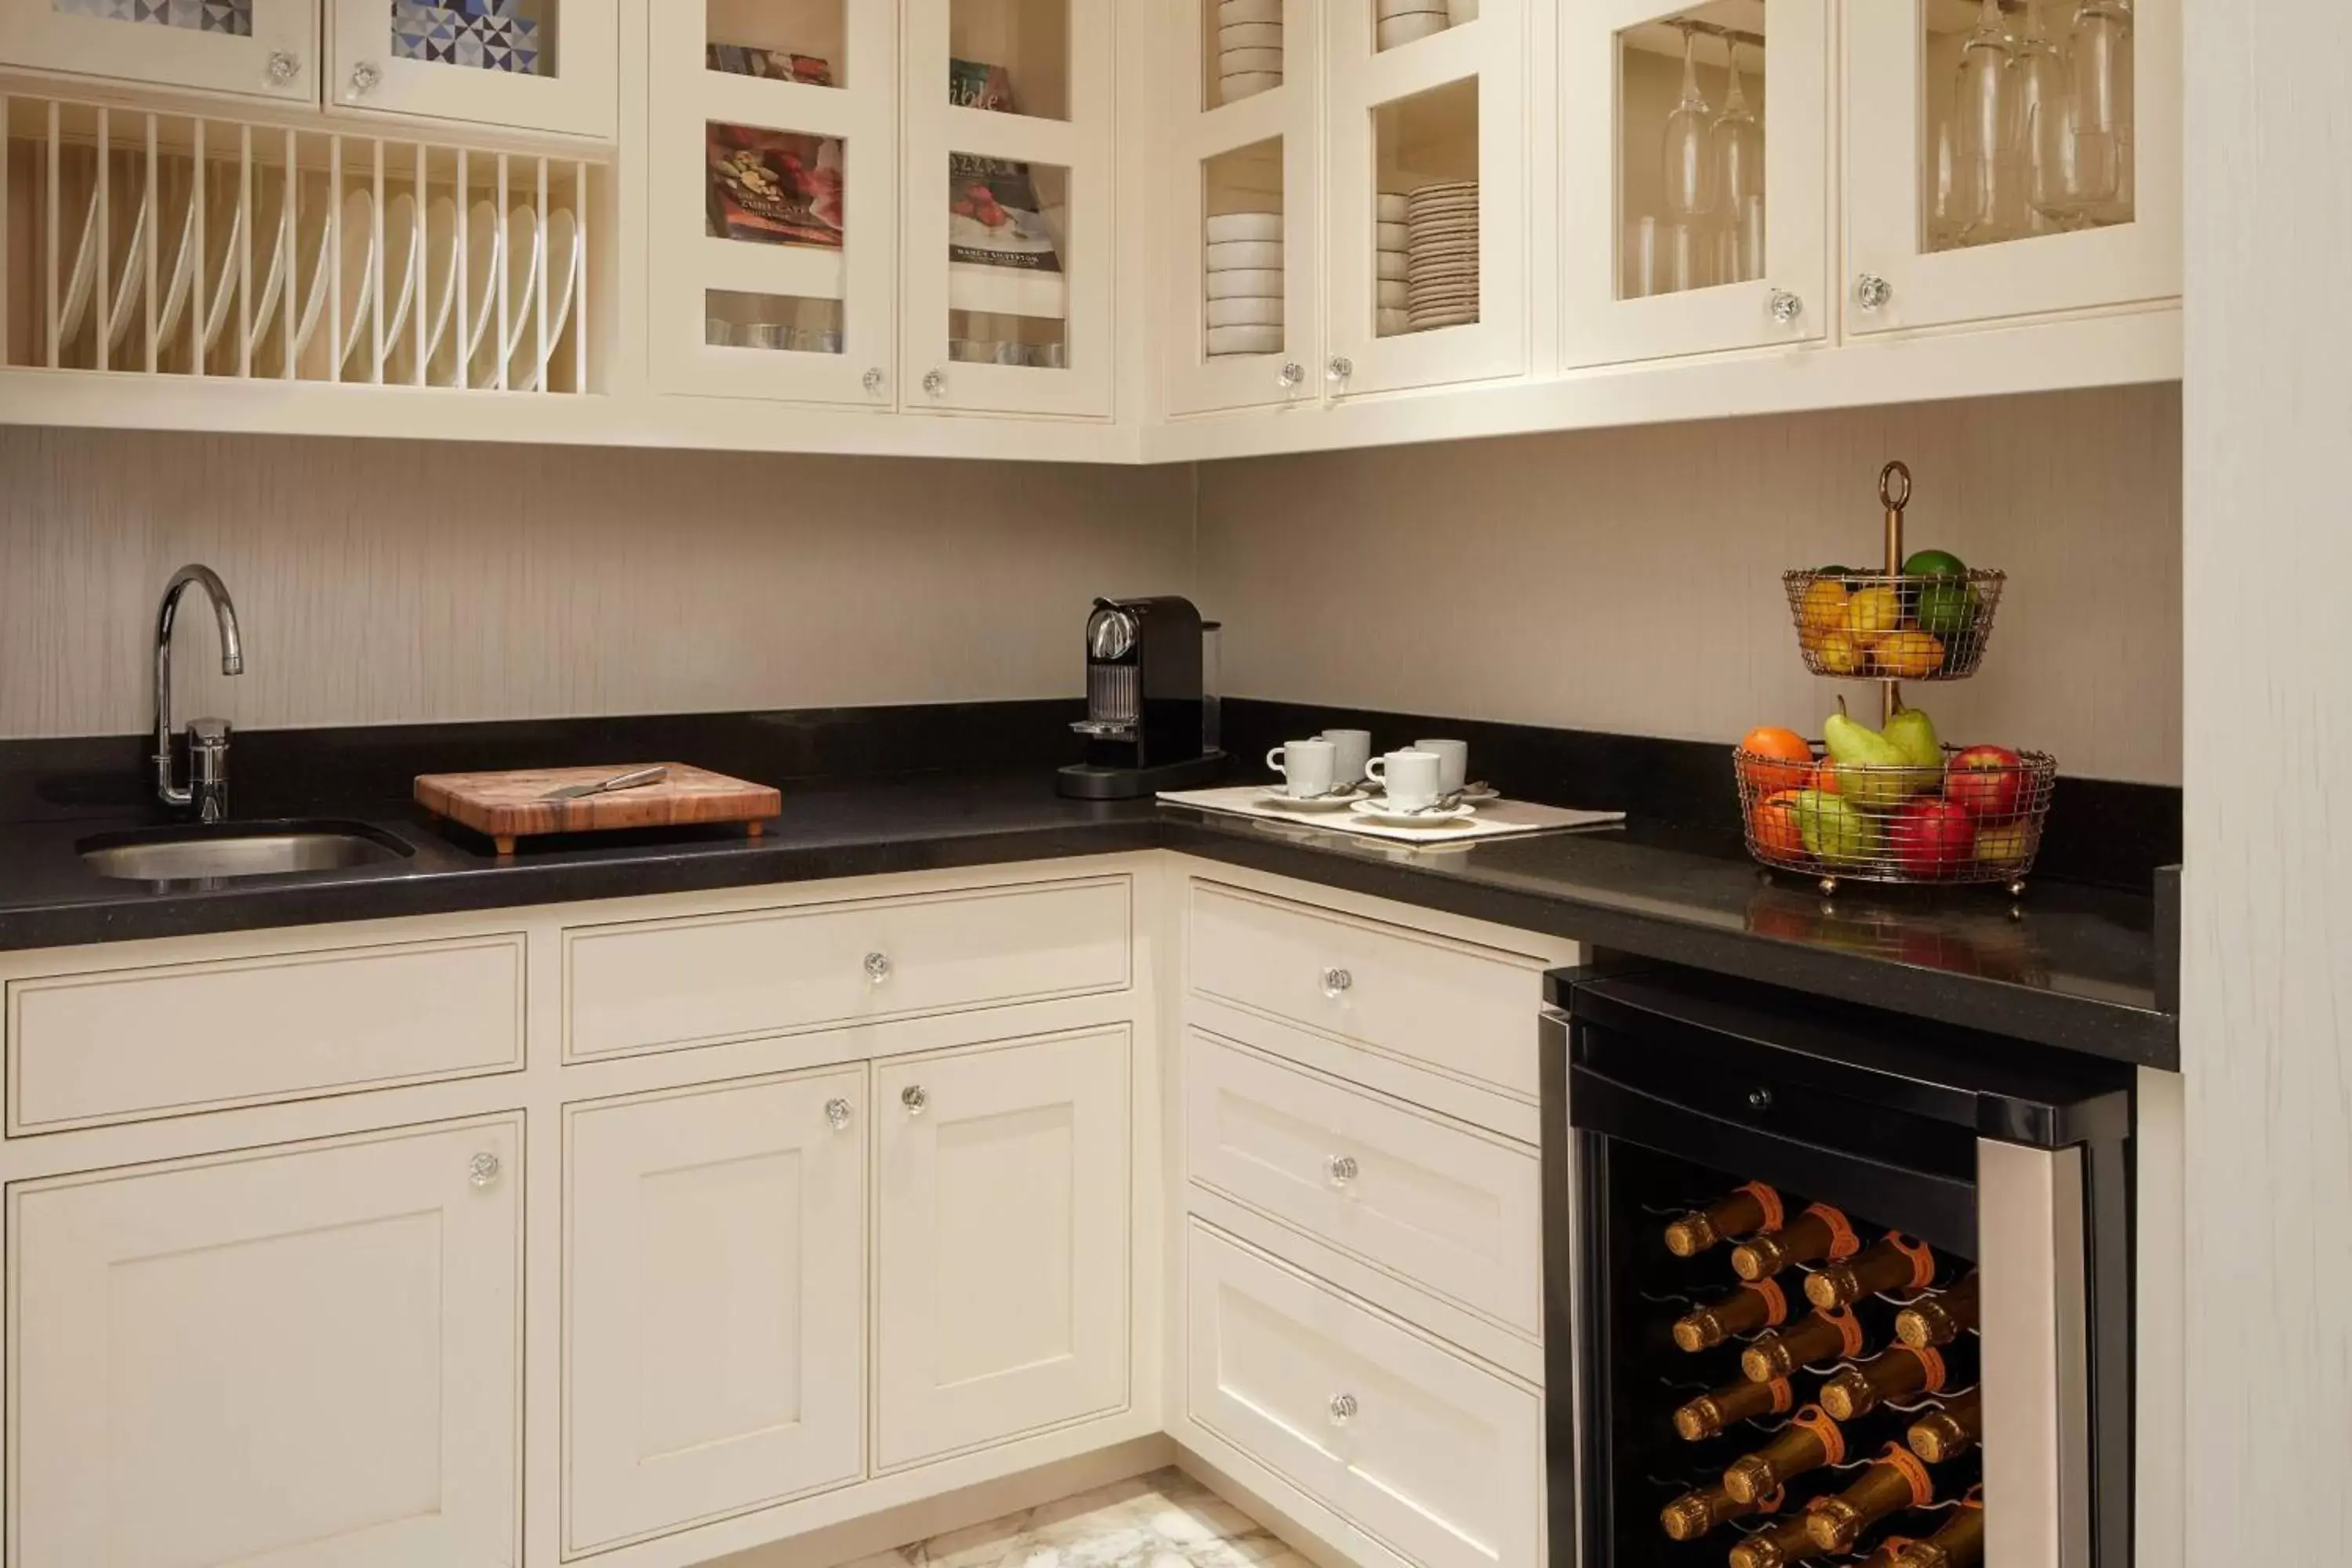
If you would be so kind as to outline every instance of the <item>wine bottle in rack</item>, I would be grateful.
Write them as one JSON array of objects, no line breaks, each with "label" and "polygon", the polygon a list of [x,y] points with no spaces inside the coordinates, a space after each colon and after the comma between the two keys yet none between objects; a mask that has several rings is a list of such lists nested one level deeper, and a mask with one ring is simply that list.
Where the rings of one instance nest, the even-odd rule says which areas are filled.
[{"label": "wine bottle in rack", "polygon": [[1979,1317],[1979,1277],[1972,1272],[1948,1291],[1916,1300],[1901,1310],[1896,1320],[1896,1334],[1903,1343],[1920,1346],[1941,1346],[1950,1344],[1977,1325]]},{"label": "wine bottle in rack", "polygon": [[1963,1456],[1981,1441],[1981,1389],[1973,1389],[1943,1401],[1938,1406],[1917,1418],[1909,1428],[1906,1438],[1912,1451],[1929,1464],[1944,1464]]},{"label": "wine bottle in rack", "polygon": [[1772,1278],[1797,1265],[1823,1261],[1839,1262],[1861,1251],[1861,1240],[1843,1211],[1825,1204],[1814,1204],[1780,1230],[1757,1235],[1731,1249],[1730,1258],[1734,1272],[1743,1280],[1757,1281]]},{"label": "wine bottle in rack", "polygon": [[1919,1398],[1970,1386],[1976,1382],[1978,1360],[1973,1344],[1957,1344],[1941,1349],[1897,1344],[1868,1361],[1840,1368],[1822,1382],[1818,1398],[1834,1418],[1849,1421],[1891,1403],[1909,1403]]},{"label": "wine bottle in rack", "polygon": [[1828,1362],[1861,1358],[1871,1346],[1890,1342],[1892,1309],[1883,1302],[1866,1300],[1849,1308],[1820,1310],[1785,1327],[1760,1334],[1742,1350],[1741,1372],[1753,1382],[1790,1376],[1801,1368]]},{"label": "wine bottle in rack", "polygon": [[1846,1260],[1832,1263],[1805,1278],[1804,1295],[1816,1307],[1841,1307],[1882,1292],[1924,1290],[1936,1280],[1938,1262],[1931,1247],[1898,1233],[1891,1233]]},{"label": "wine bottle in rack", "polygon": [[1732,1547],[1729,1552],[1730,1568],[1787,1568],[1790,1565],[1819,1560],[1828,1552],[1811,1538],[1806,1517],[1801,1514],[1758,1530]]},{"label": "wine bottle in rack", "polygon": [[1673,1342],[1685,1352],[1695,1352],[1720,1344],[1732,1337],[1778,1326],[1789,1321],[1789,1303],[1785,1291],[1777,1282],[1766,1280],[1746,1285],[1722,1300],[1699,1308],[1678,1320],[1672,1328]]},{"label": "wine bottle in rack", "polygon": [[1767,1445],[1734,1461],[1725,1471],[1723,1488],[1736,1501],[1749,1502],[1769,1497],[1790,1481],[1816,1470],[1845,1463],[1848,1452],[1848,1434],[1818,1405],[1808,1405],[1796,1414],[1790,1424]]},{"label": "wine bottle in rack", "polygon": [[1774,1499],[1763,1503],[1742,1502],[1732,1498],[1719,1486],[1691,1491],[1672,1500],[1661,1511],[1661,1524],[1667,1537],[1677,1542],[1698,1541],[1723,1523],[1776,1510],[1780,1500]]},{"label": "wine bottle in rack", "polygon": [[1893,1558],[1894,1568],[1979,1568],[1984,1557],[1985,1521],[1980,1495],[1973,1493],[1966,1503],[1953,1513],[1948,1522],[1926,1540],[1911,1542],[1902,1547]]},{"label": "wine bottle in rack", "polygon": [[1935,1501],[1936,1485],[1928,1468],[1906,1448],[1891,1443],[1854,1482],[1807,1515],[1808,1529],[1816,1542],[1831,1552],[1853,1552],[1862,1535],[1881,1521],[1906,1509],[1924,1508]]},{"label": "wine bottle in rack", "polygon": [[1782,1200],[1775,1189],[1762,1183],[1751,1183],[1707,1206],[1686,1214],[1666,1226],[1663,1237],[1668,1251],[1678,1258],[1693,1258],[1724,1241],[1779,1228],[1783,1219]]},{"label": "wine bottle in rack", "polygon": [[1697,1442],[1717,1435],[1740,1423],[1769,1415],[1787,1414],[1794,1405],[1793,1385],[1784,1378],[1763,1383],[1744,1380],[1690,1400],[1675,1410],[1673,1419],[1676,1433],[1686,1441]]}]

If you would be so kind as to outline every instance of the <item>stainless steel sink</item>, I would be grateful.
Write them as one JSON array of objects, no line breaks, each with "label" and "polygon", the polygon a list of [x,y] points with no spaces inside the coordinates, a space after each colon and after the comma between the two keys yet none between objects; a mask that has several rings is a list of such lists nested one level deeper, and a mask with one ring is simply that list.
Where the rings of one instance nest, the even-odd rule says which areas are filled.
[{"label": "stainless steel sink", "polygon": [[415,850],[389,834],[359,823],[323,821],[271,821],[156,829],[103,835],[82,840],[77,847],[82,862],[98,875],[112,879],[156,882],[216,880],[365,867],[410,858]]}]

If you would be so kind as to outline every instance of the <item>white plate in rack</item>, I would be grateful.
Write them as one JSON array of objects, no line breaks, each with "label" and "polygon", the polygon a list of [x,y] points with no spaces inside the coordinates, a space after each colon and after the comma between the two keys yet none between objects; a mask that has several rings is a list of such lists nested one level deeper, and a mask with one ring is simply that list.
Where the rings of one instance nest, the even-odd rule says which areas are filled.
[{"label": "white plate in rack", "polygon": [[226,211],[207,208],[207,246],[210,260],[199,258],[206,276],[203,321],[198,322],[198,355],[209,353],[225,330],[232,313],[236,285],[237,258],[241,252],[247,218],[246,209],[231,191],[226,195]]},{"label": "white plate in rack", "polygon": [[535,346],[536,320],[526,324],[525,344],[534,350],[519,369],[509,364],[509,385],[526,391],[537,391],[567,327],[574,299],[583,237],[575,215],[567,208],[557,208],[549,213],[544,286],[549,297],[546,357],[537,355]]}]

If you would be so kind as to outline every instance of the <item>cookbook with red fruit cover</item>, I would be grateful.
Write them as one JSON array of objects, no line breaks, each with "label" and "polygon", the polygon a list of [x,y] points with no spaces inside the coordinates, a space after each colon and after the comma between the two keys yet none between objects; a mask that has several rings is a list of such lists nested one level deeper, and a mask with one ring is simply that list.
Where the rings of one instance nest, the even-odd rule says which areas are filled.
[{"label": "cookbook with red fruit cover", "polygon": [[1060,273],[1062,268],[1054,235],[1043,216],[1027,164],[953,152],[950,155],[950,261]]},{"label": "cookbook with red fruit cover", "polygon": [[707,229],[712,237],[771,243],[840,247],[843,243],[843,148],[838,139],[712,122],[707,132]]}]

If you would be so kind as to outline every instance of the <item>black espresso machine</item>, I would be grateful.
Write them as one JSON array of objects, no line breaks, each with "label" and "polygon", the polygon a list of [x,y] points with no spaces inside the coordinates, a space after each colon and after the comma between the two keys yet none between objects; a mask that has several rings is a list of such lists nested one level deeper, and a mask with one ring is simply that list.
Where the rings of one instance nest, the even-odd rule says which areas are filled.
[{"label": "black espresso machine", "polygon": [[1227,759],[1210,726],[1212,709],[1204,651],[1208,628],[1193,604],[1180,596],[1096,600],[1085,629],[1087,696],[1087,716],[1072,726],[1085,740],[1085,761],[1060,770],[1056,790],[1066,797],[1098,800],[1129,799],[1209,784],[1223,771]]}]

